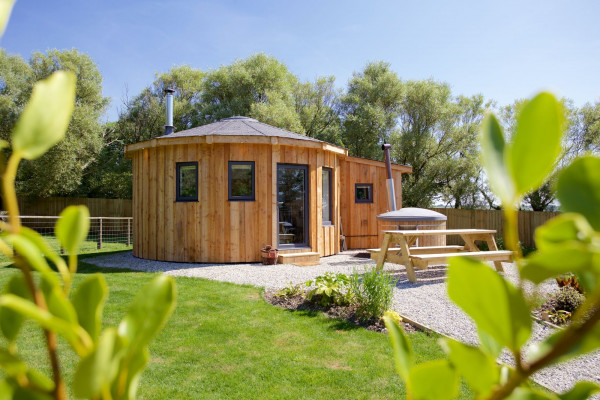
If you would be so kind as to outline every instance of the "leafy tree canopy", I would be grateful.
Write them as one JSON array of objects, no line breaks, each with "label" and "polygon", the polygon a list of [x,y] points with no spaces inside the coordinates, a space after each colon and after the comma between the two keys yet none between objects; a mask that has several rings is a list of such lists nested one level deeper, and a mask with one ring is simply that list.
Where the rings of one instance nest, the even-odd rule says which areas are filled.
[{"label": "leafy tree canopy", "polygon": [[1,96],[3,116],[0,131],[3,139],[7,139],[8,135],[24,106],[24,101],[30,94],[35,81],[46,78],[56,71],[61,70],[71,71],[76,75],[77,81],[75,97],[75,107],[71,121],[64,140],[53,147],[39,159],[23,162],[19,168],[16,180],[16,186],[19,194],[36,197],[69,195],[78,189],[91,164],[96,158],[102,147],[102,125],[100,120],[110,100],[102,95],[102,77],[96,65],[89,56],[74,50],[51,50],[46,53],[34,53],[28,63],[17,56],[11,56],[2,51],[0,55]]}]

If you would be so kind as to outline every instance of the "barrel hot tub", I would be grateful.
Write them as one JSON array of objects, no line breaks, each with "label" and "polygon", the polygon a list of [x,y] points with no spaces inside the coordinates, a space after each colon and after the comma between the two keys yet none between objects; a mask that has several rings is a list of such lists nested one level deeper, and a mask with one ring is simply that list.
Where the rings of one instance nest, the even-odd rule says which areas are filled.
[{"label": "barrel hot tub", "polygon": [[[446,229],[447,216],[431,210],[420,208],[407,207],[401,209],[384,213],[377,216],[378,226],[378,242],[382,244],[384,230],[442,230]],[[446,236],[425,236],[419,238],[415,246],[421,247],[430,246],[446,246]]]}]

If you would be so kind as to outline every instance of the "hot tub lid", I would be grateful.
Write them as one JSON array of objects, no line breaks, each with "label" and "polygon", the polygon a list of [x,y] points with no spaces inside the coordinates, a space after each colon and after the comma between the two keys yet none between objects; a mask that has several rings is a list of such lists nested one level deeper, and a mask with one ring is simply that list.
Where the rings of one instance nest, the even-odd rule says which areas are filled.
[{"label": "hot tub lid", "polygon": [[386,213],[380,214],[377,216],[377,220],[384,221],[391,221],[395,222],[402,221],[446,221],[447,217],[440,213],[431,210],[420,208],[406,207],[395,211],[391,211]]}]

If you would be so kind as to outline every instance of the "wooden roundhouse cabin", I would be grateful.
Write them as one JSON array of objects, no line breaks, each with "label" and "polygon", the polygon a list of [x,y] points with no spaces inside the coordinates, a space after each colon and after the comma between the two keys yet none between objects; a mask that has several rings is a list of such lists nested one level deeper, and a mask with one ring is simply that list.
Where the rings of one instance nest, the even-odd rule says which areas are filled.
[{"label": "wooden roundhouse cabin", "polygon": [[[232,117],[210,124],[166,135],[127,146],[125,155],[133,160],[133,218],[134,230],[133,255],[140,258],[165,261],[215,263],[257,262],[261,259],[260,249],[268,244],[279,249],[279,262],[313,262],[322,257],[340,253],[340,238],[342,226],[348,248],[379,247],[377,214],[388,211],[385,163],[348,156],[347,149],[268,125],[246,117]],[[392,165],[392,171],[396,189],[397,204],[401,204],[401,173],[411,173],[411,167]],[[166,128],[172,132],[172,122]]]}]

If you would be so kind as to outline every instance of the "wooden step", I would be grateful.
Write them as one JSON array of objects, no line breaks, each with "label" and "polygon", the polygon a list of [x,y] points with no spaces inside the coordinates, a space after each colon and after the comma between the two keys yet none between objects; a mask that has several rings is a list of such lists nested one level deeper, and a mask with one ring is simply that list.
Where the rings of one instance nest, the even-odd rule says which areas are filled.
[{"label": "wooden step", "polygon": [[292,253],[279,254],[278,259],[278,264],[287,264],[310,265],[308,264],[314,265],[320,261],[319,253],[313,252],[298,252]]},{"label": "wooden step", "polygon": [[290,249],[279,249],[278,251],[279,255],[286,254],[297,253],[312,252],[312,251],[311,247],[307,247],[298,247]]}]

